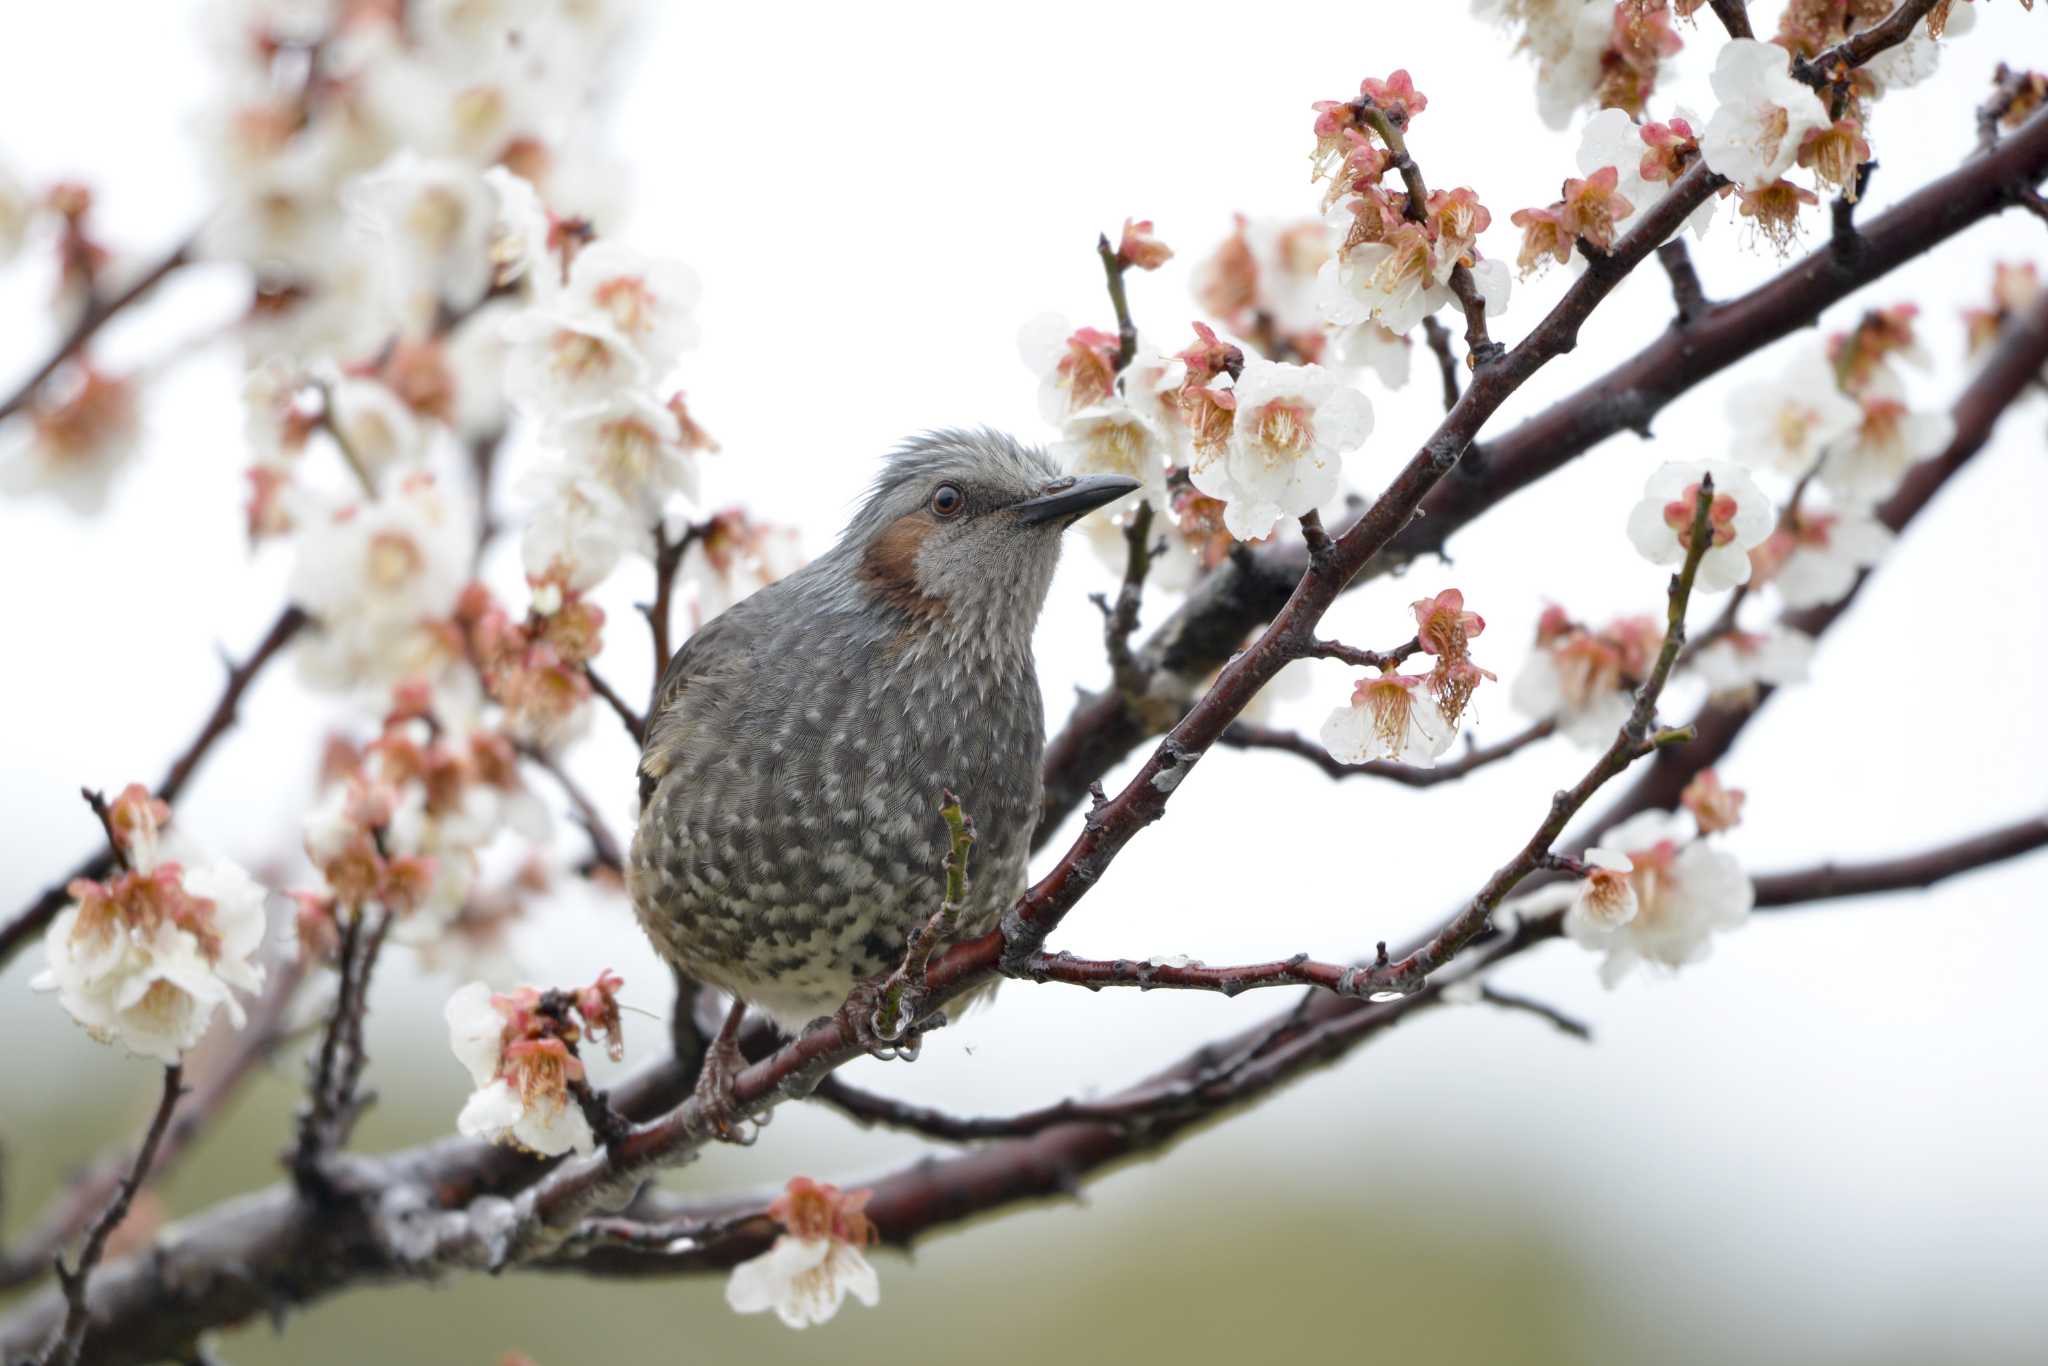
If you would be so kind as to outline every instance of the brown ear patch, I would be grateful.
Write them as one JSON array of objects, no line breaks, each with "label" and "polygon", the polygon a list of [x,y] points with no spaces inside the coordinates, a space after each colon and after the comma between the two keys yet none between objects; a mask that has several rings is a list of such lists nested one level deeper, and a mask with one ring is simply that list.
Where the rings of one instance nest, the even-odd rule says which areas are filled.
[{"label": "brown ear patch", "polygon": [[900,517],[872,541],[864,553],[858,575],[881,600],[914,618],[931,620],[944,613],[945,600],[926,594],[918,582],[917,559],[926,538],[937,529],[937,521],[923,510]]}]

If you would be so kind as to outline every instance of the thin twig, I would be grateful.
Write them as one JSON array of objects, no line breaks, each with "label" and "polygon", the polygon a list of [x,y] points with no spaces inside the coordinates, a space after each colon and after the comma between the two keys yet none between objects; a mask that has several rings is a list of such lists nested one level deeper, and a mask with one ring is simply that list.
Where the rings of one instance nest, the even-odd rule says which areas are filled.
[{"label": "thin twig", "polygon": [[1452,350],[1451,331],[1434,315],[1423,318],[1423,326],[1429,347],[1436,358],[1440,374],[1443,408],[1447,413],[1455,407],[1460,395],[1459,367]]},{"label": "thin twig", "polygon": [[1118,326],[1119,344],[1115,368],[1118,374],[1128,367],[1134,357],[1138,341],[1138,333],[1128,308],[1124,278],[1127,266],[1105,233],[1098,237],[1097,251],[1104,270],[1106,284]]},{"label": "thin twig", "polygon": [[156,1111],[139,1148],[129,1175],[121,1181],[111,1202],[89,1230],[75,1269],[66,1266],[60,1257],[55,1268],[68,1307],[60,1333],[42,1358],[44,1366],[70,1366],[77,1361],[88,1330],[90,1312],[87,1297],[88,1280],[103,1255],[108,1239],[127,1216],[134,1198],[148,1175],[182,1092],[182,1064],[174,1063],[164,1068],[161,1094]]},{"label": "thin twig", "polygon": [[576,819],[591,841],[594,865],[622,875],[625,869],[623,847],[610,830],[596,804],[556,756],[536,746],[520,745],[519,751],[523,757],[548,774],[559,786],[570,803]]},{"label": "thin twig", "polygon": [[636,744],[645,744],[646,720],[599,674],[587,662],[583,668],[593,692],[611,708]]},{"label": "thin twig", "polygon": [[[223,692],[189,744],[174,759],[151,794],[167,803],[174,803],[215,744],[235,724],[241,699],[259,672],[307,624],[307,617],[296,607],[288,607],[281,612],[257,647],[245,661],[229,670]],[[0,966],[5,964],[69,902],[68,884],[77,879],[99,879],[115,866],[113,852],[104,847],[77,865],[62,879],[48,887],[33,903],[0,927]]]},{"label": "thin twig", "polygon": [[1232,724],[1218,742],[1231,748],[1274,750],[1293,754],[1319,766],[1330,778],[1365,777],[1383,779],[1414,788],[1427,788],[1460,779],[1475,771],[1501,761],[1555,733],[1555,723],[1545,719],[1494,745],[1472,747],[1455,759],[1430,767],[1380,761],[1352,764],[1335,759],[1319,741],[1294,732],[1242,722]]},{"label": "thin twig", "polygon": [[1478,991],[1481,1002],[1505,1009],[1524,1012],[1549,1022],[1561,1032],[1583,1041],[1591,1041],[1593,1032],[1590,1026],[1560,1009],[1525,995],[1503,991],[1483,983]]},{"label": "thin twig", "polygon": [[119,294],[88,307],[42,363],[0,405],[0,421],[4,421],[30,403],[44,383],[91,341],[101,327],[137,302],[165,278],[192,261],[192,241],[188,239],[176,247]]},{"label": "thin twig", "polygon": [[1149,501],[1139,501],[1122,533],[1127,546],[1126,569],[1114,603],[1099,593],[1092,598],[1103,614],[1105,650],[1111,666],[1113,687],[1128,700],[1135,702],[1146,693],[1151,671],[1138,660],[1129,643],[1138,626],[1144,585],[1157,552],[1164,548],[1152,540],[1153,508]]}]

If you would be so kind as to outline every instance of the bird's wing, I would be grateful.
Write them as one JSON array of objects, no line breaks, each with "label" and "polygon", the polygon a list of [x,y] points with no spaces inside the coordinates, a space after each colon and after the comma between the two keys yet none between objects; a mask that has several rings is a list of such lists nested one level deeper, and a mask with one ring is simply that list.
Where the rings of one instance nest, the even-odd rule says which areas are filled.
[{"label": "bird's wing", "polygon": [[757,650],[764,621],[751,598],[733,606],[694,632],[672,656],[656,689],[648,719],[639,771],[643,805],[693,734],[715,715],[718,700],[729,692],[723,684],[742,673]]}]

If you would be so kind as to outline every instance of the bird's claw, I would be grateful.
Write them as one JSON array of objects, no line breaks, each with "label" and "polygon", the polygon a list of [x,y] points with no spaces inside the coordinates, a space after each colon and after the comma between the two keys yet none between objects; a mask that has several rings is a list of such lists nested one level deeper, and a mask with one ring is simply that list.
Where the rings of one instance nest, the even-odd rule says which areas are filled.
[{"label": "bird's claw", "polygon": [[711,1135],[717,1140],[750,1147],[756,1140],[765,1119],[743,1113],[736,1094],[737,1078],[748,1062],[738,1044],[736,1023],[739,1011],[736,1006],[733,1019],[707,1043],[693,1095]]},{"label": "bird's claw", "polygon": [[915,1061],[921,1050],[923,1028],[943,1019],[922,1011],[922,992],[913,990],[907,983],[902,984],[896,1002],[897,1028],[893,1034],[884,1032],[881,1014],[892,984],[893,974],[857,983],[850,996],[848,1013],[855,1040],[866,1053],[880,1060]]}]

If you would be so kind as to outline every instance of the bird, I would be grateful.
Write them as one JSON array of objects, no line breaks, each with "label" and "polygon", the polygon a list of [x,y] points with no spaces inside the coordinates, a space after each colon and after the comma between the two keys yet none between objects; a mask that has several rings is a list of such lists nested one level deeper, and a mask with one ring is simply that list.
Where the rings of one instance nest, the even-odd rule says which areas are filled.
[{"label": "bird", "polygon": [[728,993],[734,1001],[705,1058],[696,1092],[721,1130],[729,1128],[731,1083],[741,1065],[736,1036],[749,1006],[791,1035],[901,965],[909,936],[939,908],[950,835],[938,807],[952,793],[977,826],[973,876],[954,925],[961,936],[989,931],[1021,891],[1040,801],[1044,719],[1031,642],[1068,526],[1140,486],[1118,475],[1067,476],[1048,454],[992,430],[933,430],[893,450],[836,544],[804,567],[745,598],[697,629],[667,663],[649,711],[639,769],[642,805],[626,876],[636,917],[658,953],[680,974]]}]

